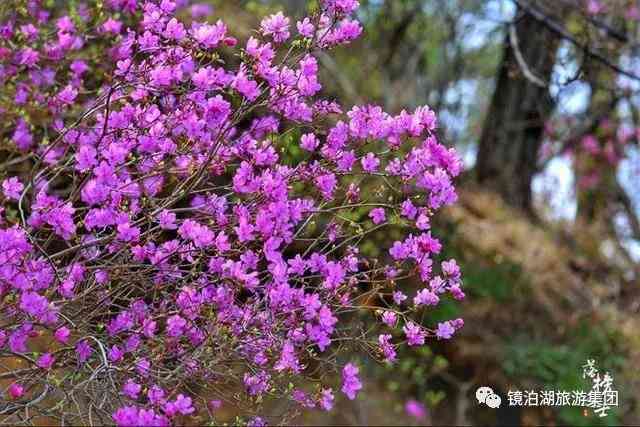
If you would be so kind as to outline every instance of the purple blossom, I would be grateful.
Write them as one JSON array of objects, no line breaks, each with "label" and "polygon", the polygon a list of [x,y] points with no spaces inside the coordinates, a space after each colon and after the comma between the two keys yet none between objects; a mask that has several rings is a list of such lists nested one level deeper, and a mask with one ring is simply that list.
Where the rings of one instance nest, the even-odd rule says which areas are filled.
[{"label": "purple blossom", "polygon": [[70,68],[74,74],[78,75],[79,76],[83,74],[89,70],[89,67],[86,62],[80,59],[76,59],[78,60],[75,60],[71,63]]},{"label": "purple blossom", "polygon": [[390,255],[396,260],[402,260],[408,258],[410,254],[411,250],[407,245],[399,241],[395,241],[393,245],[389,251]]},{"label": "purple blossom", "polygon": [[118,427],[133,427],[139,425],[138,411],[137,407],[129,406],[127,407],[123,407],[118,409],[112,416],[115,422]]},{"label": "purple blossom", "polygon": [[162,388],[157,385],[152,385],[147,392],[147,396],[151,404],[156,405],[161,405],[165,403],[165,397],[166,393]]},{"label": "purple blossom", "polygon": [[13,400],[18,399],[23,396],[24,392],[24,386],[18,383],[14,383],[16,382],[10,384],[7,390],[7,391],[11,400],[12,398]]},{"label": "purple blossom", "polygon": [[319,144],[319,142],[317,138],[314,134],[310,133],[302,135],[300,142],[300,146],[304,149],[311,152],[315,151]]},{"label": "purple blossom", "polygon": [[138,360],[136,363],[136,371],[140,376],[144,377],[148,377],[150,373],[149,369],[150,371],[151,364],[148,360],[143,358],[143,359]]},{"label": "purple blossom", "polygon": [[337,185],[337,180],[334,174],[328,174],[322,175],[316,178],[315,182],[318,188],[326,199],[331,199]]},{"label": "purple blossom", "polygon": [[416,221],[416,227],[421,230],[426,230],[430,229],[430,220],[429,216],[423,213],[421,213],[418,217]]},{"label": "purple blossom", "polygon": [[351,363],[348,363],[343,369],[342,375],[343,383],[341,391],[346,395],[348,399],[353,400],[355,399],[360,389],[362,389],[362,385],[358,377],[358,373],[359,371],[358,367]]},{"label": "purple blossom", "polygon": [[131,313],[126,311],[120,313],[113,319],[109,323],[107,327],[107,331],[110,336],[118,335],[121,332],[129,330],[134,326],[134,319]]},{"label": "purple blossom", "polygon": [[116,363],[117,363],[122,360],[123,357],[125,353],[124,352],[118,345],[113,345],[109,351],[108,353],[108,357],[111,362]]},{"label": "purple blossom", "polygon": [[213,13],[213,8],[210,4],[204,3],[197,3],[192,5],[191,5],[190,9],[191,17],[195,20],[199,19],[204,18]]},{"label": "purple blossom", "polygon": [[217,399],[213,399],[209,401],[208,405],[213,411],[220,409],[222,406],[222,401]]},{"label": "purple blossom", "polygon": [[76,344],[76,352],[79,364],[86,362],[91,355],[93,351],[93,350],[86,340],[82,340]]},{"label": "purple blossom", "polygon": [[129,379],[124,385],[122,390],[124,395],[130,398],[131,399],[136,400],[142,389],[142,386],[131,379]]},{"label": "purple blossom", "polygon": [[171,18],[167,24],[165,29],[162,35],[168,39],[179,41],[185,38],[187,34],[183,24],[175,18]]},{"label": "purple blossom", "polygon": [[254,81],[250,79],[245,69],[241,68],[236,75],[232,83],[232,87],[245,97],[249,101],[253,101],[259,96],[260,92],[258,88],[258,84]]},{"label": "purple blossom", "polygon": [[393,294],[393,299],[396,304],[400,305],[404,301],[407,299],[407,296],[403,293],[400,291],[394,291]]},{"label": "purple blossom", "polygon": [[131,225],[130,223],[127,222],[119,224],[117,227],[118,235],[119,239],[125,242],[137,241],[140,235],[140,229]]},{"label": "purple blossom", "polygon": [[442,267],[443,274],[449,278],[453,281],[459,281],[461,275],[459,266],[457,264],[455,258],[447,261],[443,261],[441,265]]},{"label": "purple blossom", "polygon": [[268,389],[269,385],[270,375],[262,370],[259,374],[253,375],[246,373],[244,377],[244,384],[248,392],[252,396],[260,395]]},{"label": "purple blossom", "polygon": [[36,318],[42,318],[46,313],[49,307],[49,303],[46,297],[42,296],[37,293],[33,292],[26,292],[22,294],[20,302],[20,307],[23,311],[32,316]]},{"label": "purple blossom", "polygon": [[215,25],[203,24],[196,25],[191,31],[194,38],[204,47],[209,49],[217,47],[221,41],[224,41],[227,29],[226,25],[221,21],[219,19]]},{"label": "purple blossom", "polygon": [[299,33],[304,37],[308,38],[312,37],[315,31],[315,27],[314,26],[309,18],[310,17],[306,17],[302,20],[297,22],[296,25],[297,28]]},{"label": "purple blossom", "polygon": [[301,368],[298,361],[297,357],[295,353],[295,348],[291,342],[289,341],[284,343],[279,361],[278,361],[274,367],[275,371],[281,371],[289,369],[293,372],[296,373],[300,372]]},{"label": "purple blossom", "polygon": [[122,28],[122,22],[119,21],[112,18],[110,18],[102,24],[102,31],[109,33],[115,34],[119,34]]},{"label": "purple blossom", "polygon": [[93,146],[89,145],[83,145],[75,155],[76,165],[76,169],[83,172],[87,171],[98,164],[97,157],[97,150]]},{"label": "purple blossom", "polygon": [[22,118],[19,119],[15,130],[12,136],[13,141],[20,150],[25,151],[31,147],[33,143],[33,137],[28,126],[26,122]]},{"label": "purple blossom", "polygon": [[424,331],[420,326],[412,322],[407,322],[407,324],[403,327],[403,331],[405,334],[408,341],[408,346],[422,346],[425,342],[426,333]]},{"label": "purple blossom", "polygon": [[315,406],[315,402],[302,390],[297,389],[293,391],[292,396],[292,400],[296,401],[299,404],[304,408],[314,408]]},{"label": "purple blossom", "polygon": [[435,293],[428,289],[423,289],[418,292],[413,301],[416,306],[426,305],[427,306],[436,306],[439,302],[439,297]]},{"label": "purple blossom", "polygon": [[402,210],[401,209],[401,214],[409,219],[413,219],[417,216],[418,210],[412,202],[412,201],[408,199],[403,202],[401,206]]},{"label": "purple blossom", "polygon": [[167,335],[170,337],[179,337],[183,335],[187,322],[185,319],[178,315],[172,315],[167,321]]},{"label": "purple blossom", "polygon": [[73,104],[74,101],[77,96],[78,92],[77,90],[70,85],[67,85],[62,91],[58,93],[57,97],[58,101],[62,103],[62,104],[69,105]]},{"label": "purple blossom", "polygon": [[438,326],[436,332],[436,336],[440,339],[450,339],[453,335],[455,333],[455,329],[449,321],[444,321],[446,322],[442,322],[438,323]]},{"label": "purple blossom", "polygon": [[380,160],[372,153],[369,153],[363,157],[361,161],[362,166],[364,171],[369,173],[377,171],[378,168],[380,164]]},{"label": "purple blossom", "polygon": [[386,362],[392,363],[396,360],[397,354],[394,345],[390,342],[392,337],[390,334],[381,334],[378,338],[378,342],[382,353]]},{"label": "purple blossom", "polygon": [[350,14],[354,12],[359,6],[359,1],[355,0],[322,0],[322,3],[327,10],[334,13],[343,14]]},{"label": "purple blossom", "polygon": [[395,312],[389,311],[384,311],[382,315],[382,319],[383,323],[392,328],[396,326],[397,320],[397,316]]},{"label": "purple blossom", "polygon": [[260,417],[253,417],[248,421],[247,426],[248,427],[266,427],[267,425],[266,421],[264,420]]},{"label": "purple blossom", "polygon": [[56,359],[55,358],[51,353],[45,353],[39,357],[36,362],[36,365],[41,368],[47,370],[51,369],[54,364]]},{"label": "purple blossom", "polygon": [[162,229],[167,230],[173,230],[177,228],[176,222],[176,217],[175,213],[173,213],[167,210],[164,210],[159,213],[158,218],[159,224]]},{"label": "purple blossom", "polygon": [[282,43],[290,37],[289,28],[289,18],[285,17],[282,12],[278,12],[278,13],[270,16],[264,19],[261,23],[261,29],[263,34],[270,37],[277,43]]},{"label": "purple blossom", "polygon": [[24,188],[24,186],[17,177],[10,177],[12,178],[5,179],[2,183],[3,194],[8,198],[15,200],[19,200],[22,192]]},{"label": "purple blossom", "polygon": [[426,419],[427,414],[426,407],[421,403],[413,399],[409,399],[405,404],[405,412],[410,416],[418,420],[422,420]]},{"label": "purple blossom", "polygon": [[126,406],[118,409],[111,416],[118,427],[156,426],[160,427],[169,426],[170,424],[169,420],[163,415],[155,413],[155,411],[151,409],[141,409],[134,406]]},{"label": "purple blossom", "polygon": [[333,390],[329,388],[330,389],[324,389],[321,391],[321,395],[319,400],[319,404],[322,409],[326,411],[330,411],[333,409],[334,403],[334,397]]},{"label": "purple blossom", "polygon": [[386,214],[384,208],[373,208],[369,214],[369,217],[372,219],[373,223],[377,225],[383,223],[386,219]]},{"label": "purple blossom", "polygon": [[67,327],[63,326],[62,326],[55,331],[54,335],[57,341],[63,344],[67,344],[70,336],[70,331]]}]

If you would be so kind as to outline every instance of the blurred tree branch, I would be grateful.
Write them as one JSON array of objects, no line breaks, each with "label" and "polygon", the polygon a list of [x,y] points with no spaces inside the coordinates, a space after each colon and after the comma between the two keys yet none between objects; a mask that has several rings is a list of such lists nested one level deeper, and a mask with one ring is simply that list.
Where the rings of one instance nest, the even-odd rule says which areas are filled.
[{"label": "blurred tree branch", "polygon": [[602,53],[587,44],[581,42],[575,37],[561,24],[552,17],[539,9],[526,0],[513,0],[520,8],[545,26],[551,31],[563,39],[567,40],[581,50],[585,52],[588,56],[612,69],[618,73],[636,81],[640,81],[640,76],[625,69],[614,63]]}]

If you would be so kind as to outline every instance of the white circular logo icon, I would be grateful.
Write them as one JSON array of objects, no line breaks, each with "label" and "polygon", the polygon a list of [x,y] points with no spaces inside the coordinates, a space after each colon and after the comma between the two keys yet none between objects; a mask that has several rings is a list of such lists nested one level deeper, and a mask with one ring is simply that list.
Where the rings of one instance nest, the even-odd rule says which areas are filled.
[{"label": "white circular logo icon", "polygon": [[501,397],[493,392],[492,388],[485,386],[481,386],[476,391],[476,398],[480,404],[485,404],[489,407],[493,409],[499,408],[501,404]]}]

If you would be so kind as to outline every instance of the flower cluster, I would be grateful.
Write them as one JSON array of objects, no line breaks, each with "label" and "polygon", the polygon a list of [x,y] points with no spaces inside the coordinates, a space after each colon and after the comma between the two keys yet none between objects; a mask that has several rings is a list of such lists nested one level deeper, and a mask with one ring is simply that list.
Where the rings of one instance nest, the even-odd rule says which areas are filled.
[{"label": "flower cluster", "polygon": [[[640,139],[640,129],[632,127],[615,118],[605,117],[598,122],[589,132],[564,140],[562,136],[564,129],[550,122],[546,126],[545,130],[548,141],[541,151],[541,160],[547,161],[556,155],[568,155],[573,161],[578,177],[577,188],[582,191],[589,191],[597,188],[607,181],[607,176],[619,166],[622,161],[630,158],[631,154],[629,148]],[[574,127],[574,123],[569,123]]]},{"label": "flower cluster", "polygon": [[[442,245],[430,231],[430,219],[438,209],[457,200],[452,180],[461,170],[459,157],[436,140],[436,116],[427,106],[392,116],[376,106],[355,106],[345,113],[338,103],[322,98],[317,52],[350,43],[363,32],[353,15],[359,2],[351,0],[325,0],[318,11],[295,22],[281,13],[264,18],[255,37],[238,42],[224,23],[199,21],[212,10],[191,6],[193,20],[180,19],[182,2],[170,0],[112,0],[74,4],[72,8],[47,9],[48,2],[31,1],[0,23],[0,114],[9,119],[6,169],[1,171],[0,276],[0,355],[32,362],[30,367],[3,374],[12,379],[4,397],[12,404],[3,413],[18,413],[53,395],[60,399],[48,416],[121,425],[170,425],[190,416],[214,413],[223,400],[256,416],[268,397],[287,398],[300,407],[331,410],[335,396],[332,376],[314,377],[318,363],[327,369],[344,366],[342,392],[352,400],[362,388],[357,365],[349,360],[364,341],[378,347],[381,358],[393,363],[398,345],[423,345],[428,338],[449,339],[462,325],[461,318],[430,326],[419,323],[420,313],[447,297],[463,299],[460,270],[454,260],[437,261]],[[399,237],[374,257],[361,244],[390,229]],[[377,327],[358,334],[348,326],[353,310],[369,312]],[[412,299],[399,286],[412,281],[423,285]],[[249,423],[262,426],[266,419],[255,416]]]}]

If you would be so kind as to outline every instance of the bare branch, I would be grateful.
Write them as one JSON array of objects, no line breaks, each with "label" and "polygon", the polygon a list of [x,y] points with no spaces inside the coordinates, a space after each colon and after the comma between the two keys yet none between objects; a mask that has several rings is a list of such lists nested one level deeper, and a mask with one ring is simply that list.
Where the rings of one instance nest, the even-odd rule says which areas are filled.
[{"label": "bare branch", "polygon": [[577,40],[563,25],[559,23],[553,18],[531,5],[526,0],[512,0],[517,4],[520,9],[524,11],[535,19],[543,24],[551,31],[560,37],[570,42],[579,49],[584,51],[588,56],[612,69],[618,73],[636,81],[640,81],[640,76],[624,69],[610,60],[602,53]]},{"label": "bare branch", "polygon": [[512,22],[509,26],[509,36],[510,44],[513,50],[518,64],[525,77],[529,81],[537,86],[544,88],[549,85],[539,77],[534,74],[529,67],[524,58],[520,49],[519,44],[517,33],[515,26]]}]

